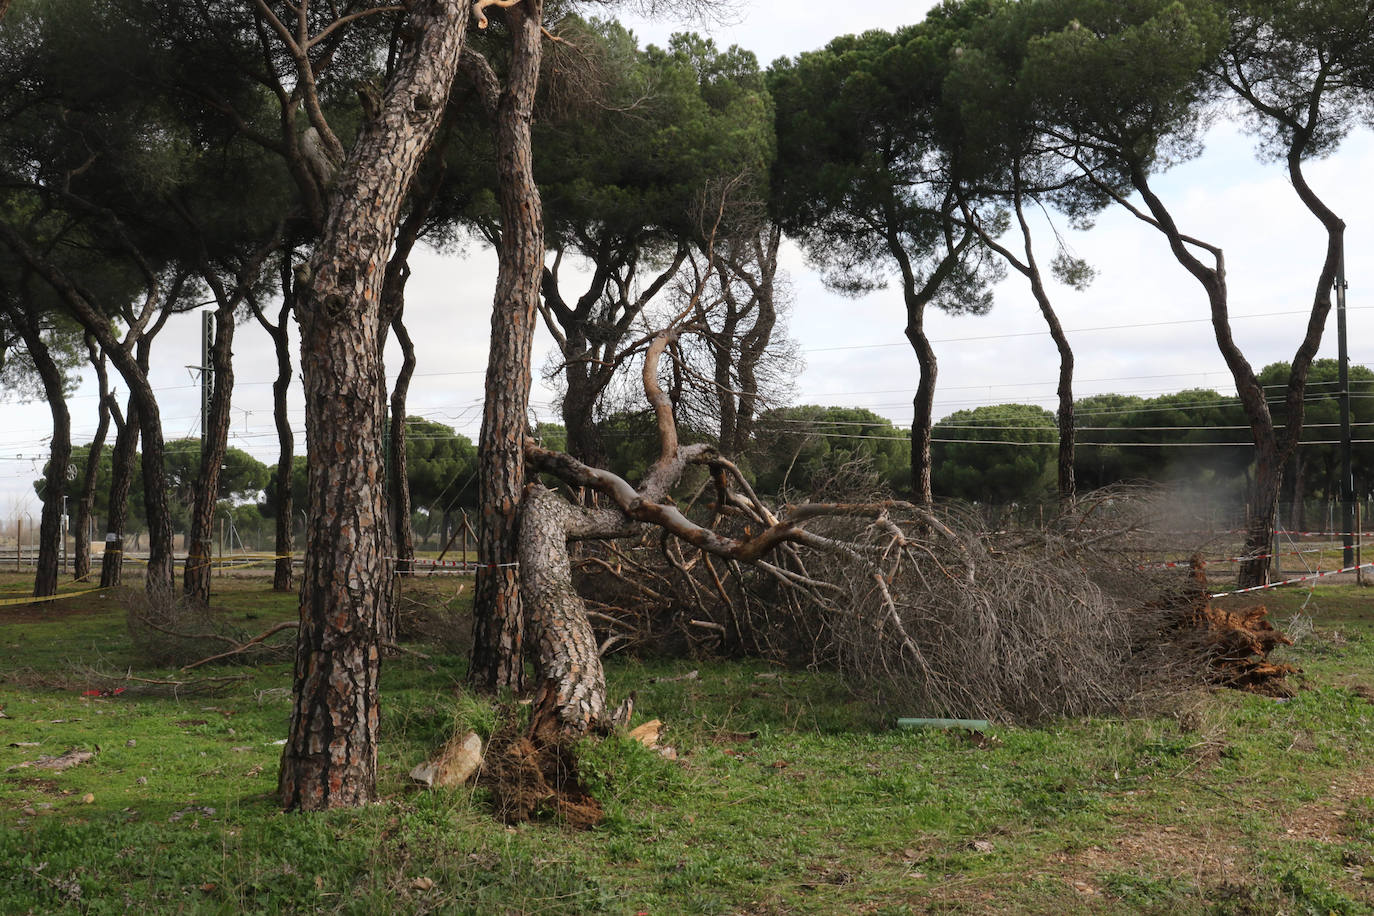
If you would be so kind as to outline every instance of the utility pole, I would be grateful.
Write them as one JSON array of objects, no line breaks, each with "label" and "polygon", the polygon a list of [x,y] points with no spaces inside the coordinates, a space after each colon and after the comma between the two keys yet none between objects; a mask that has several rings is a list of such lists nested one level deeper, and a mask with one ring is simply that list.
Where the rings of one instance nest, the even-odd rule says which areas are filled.
[{"label": "utility pole", "polygon": [[214,342],[214,320],[212,310],[206,309],[201,312],[201,361],[199,365],[186,365],[188,370],[199,374],[201,390],[200,449],[203,458],[206,445],[210,408],[214,382],[213,377],[212,350]]},{"label": "utility pole", "polygon": [[1354,495],[1352,461],[1352,443],[1346,319],[1346,294],[1347,284],[1345,274],[1344,241],[1342,236],[1335,283],[1337,318],[1338,348],[1338,374],[1341,450],[1341,529],[1343,533],[1343,557],[1342,568],[1348,568],[1354,565]]}]

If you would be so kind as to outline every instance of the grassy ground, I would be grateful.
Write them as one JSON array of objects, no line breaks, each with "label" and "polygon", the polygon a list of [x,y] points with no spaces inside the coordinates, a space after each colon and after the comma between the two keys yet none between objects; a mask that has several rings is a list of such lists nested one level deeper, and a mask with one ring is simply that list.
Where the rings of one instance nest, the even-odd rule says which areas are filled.
[{"label": "grassy ground", "polygon": [[[425,792],[407,786],[406,773],[456,730],[491,731],[496,713],[462,689],[462,653],[421,645],[430,656],[390,659],[385,670],[381,803],[363,810],[309,816],[280,814],[273,801],[278,754],[289,710],[290,665],[286,660],[184,673],[142,665],[127,635],[121,595],[100,593],[33,607],[0,609],[0,912],[660,914],[695,913],[1358,913],[1374,911],[1374,636],[1366,594],[1348,585],[1268,595],[1276,617],[1301,637],[1287,655],[1305,669],[1298,697],[1286,701],[1198,690],[1153,719],[1075,719],[1037,728],[996,727],[982,740],[957,733],[893,730],[893,720],[922,710],[880,708],[850,695],[830,675],[742,663],[611,661],[612,696],[637,695],[637,718],[660,718],[681,758],[673,763],[624,738],[586,746],[583,766],[609,817],[599,829],[575,833],[550,823],[507,828],[492,817],[483,791]],[[293,597],[273,595],[262,581],[216,580],[223,617],[251,633],[295,614]],[[23,764],[75,748],[99,751],[91,761],[57,774]],[[146,682],[199,677],[241,677],[211,695]],[[449,578],[411,592],[431,603],[454,598],[458,582]],[[0,598],[25,592],[18,577],[0,574]]]}]

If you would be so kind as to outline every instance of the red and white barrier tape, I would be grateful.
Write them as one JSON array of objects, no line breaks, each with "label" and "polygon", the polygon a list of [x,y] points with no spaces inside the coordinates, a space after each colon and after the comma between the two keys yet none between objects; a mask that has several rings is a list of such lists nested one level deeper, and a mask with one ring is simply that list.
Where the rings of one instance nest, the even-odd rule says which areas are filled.
[{"label": "red and white barrier tape", "polygon": [[[1204,564],[1219,563],[1238,563],[1262,559],[1271,559],[1279,557],[1294,556],[1321,552],[1321,548],[1310,548],[1305,550],[1238,557],[1230,557],[1204,560]],[[1179,560],[1137,565],[1139,569],[1161,569],[1191,567],[1191,560]]]},{"label": "red and white barrier tape", "polygon": [[1299,583],[1313,581],[1321,578],[1339,574],[1352,572],[1362,569],[1374,568],[1374,562],[1360,565],[1316,573],[1264,585],[1250,587],[1229,592],[1215,593],[1210,595],[1211,598],[1219,598],[1252,592],[1277,588]]}]

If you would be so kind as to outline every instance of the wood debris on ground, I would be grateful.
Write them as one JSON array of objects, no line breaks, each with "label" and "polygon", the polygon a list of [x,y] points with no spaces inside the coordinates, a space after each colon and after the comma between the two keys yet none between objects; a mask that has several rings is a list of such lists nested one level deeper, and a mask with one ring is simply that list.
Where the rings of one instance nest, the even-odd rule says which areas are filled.
[{"label": "wood debris on ground", "polygon": [[1270,622],[1266,606],[1224,607],[1213,602],[1203,559],[1197,553],[1190,559],[1190,578],[1178,610],[1176,628],[1200,638],[1209,658],[1214,682],[1220,685],[1276,697],[1294,696],[1294,690],[1287,680],[1288,675],[1300,673],[1295,666],[1269,661],[1269,654],[1281,645],[1292,645],[1292,640]]}]

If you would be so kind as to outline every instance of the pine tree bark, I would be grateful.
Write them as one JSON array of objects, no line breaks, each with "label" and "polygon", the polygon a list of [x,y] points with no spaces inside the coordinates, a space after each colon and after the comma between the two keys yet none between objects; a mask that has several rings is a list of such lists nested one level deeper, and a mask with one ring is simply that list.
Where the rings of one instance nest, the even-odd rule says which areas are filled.
[{"label": "pine tree bark", "polygon": [[390,614],[393,575],[383,465],[385,387],[381,348],[380,302],[385,270],[404,199],[438,128],[462,50],[470,7],[468,0],[423,0],[410,8],[409,29],[416,37],[402,50],[378,115],[364,124],[331,194],[326,224],[298,290],[310,473],[310,517],[307,529],[291,720],[279,778],[279,800],[286,809],[313,810],[360,805],[375,798],[380,652]]},{"label": "pine tree bark", "polygon": [[[607,458],[595,420],[596,403],[605,386],[604,380],[598,379],[594,369],[586,362],[570,364],[565,374],[565,391],[561,406],[561,414],[566,432],[568,453],[587,464],[600,467],[606,464]],[[580,335],[569,333],[569,353],[587,353],[586,341]]]},{"label": "pine tree bark", "polygon": [[392,461],[390,481],[391,517],[398,574],[405,575],[413,572],[415,551],[410,492],[408,480],[408,453],[406,437],[406,417],[408,388],[416,366],[415,347],[403,320],[403,308],[398,310],[390,325],[402,350],[403,362],[391,394],[391,423],[389,432]]},{"label": "pine tree bark", "polygon": [[505,11],[512,44],[508,77],[496,107],[496,135],[501,227],[498,276],[492,316],[491,346],[486,375],[486,396],[479,445],[479,483],[478,568],[475,590],[473,645],[468,682],[482,690],[524,690],[524,624],[520,601],[520,577],[517,562],[521,499],[525,481],[523,443],[526,431],[531,373],[531,349],[543,267],[544,239],[541,202],[533,173],[531,122],[542,54],[542,0],[525,0]]},{"label": "pine tree bark", "polygon": [[907,325],[905,331],[919,370],[915,396],[912,400],[911,439],[911,482],[912,496],[919,505],[928,508],[934,499],[930,490],[930,428],[934,423],[934,403],[936,399],[936,380],[940,374],[940,364],[926,334],[926,308],[954,270],[973,236],[968,232],[958,244],[952,244],[923,284],[919,281],[910,257],[897,235],[888,236],[888,249],[896,260],[901,276],[901,292],[907,308]]},{"label": "pine tree bark", "polygon": [[555,694],[536,703],[539,708],[553,708],[559,735],[568,736],[585,735],[605,714],[606,687],[597,642],[583,601],[573,585],[568,540],[624,534],[628,521],[617,511],[572,506],[554,492],[535,482],[526,490],[519,550],[522,604],[530,610],[531,639],[536,663],[536,678],[541,690]]},{"label": "pine tree bark", "polygon": [[135,472],[134,466],[139,438],[138,410],[136,400],[130,395],[124,417],[115,410],[113,417],[117,432],[112,455],[111,478],[107,502],[108,512],[101,567],[101,588],[110,588],[121,584],[124,555],[124,532],[127,525],[129,496]]},{"label": "pine tree bark", "polygon": [[52,434],[43,491],[37,562],[33,595],[41,598],[56,594],[59,575],[58,567],[63,535],[61,527],[68,470],[71,458],[71,424],[63,384],[63,376],[43,338],[37,314],[29,310],[9,309],[11,320],[23,339],[27,352],[39,375],[52,417]]},{"label": "pine tree bark", "polygon": [[190,520],[183,579],[183,593],[190,606],[203,608],[209,605],[212,577],[212,553],[215,509],[218,501],[220,474],[226,452],[233,384],[232,345],[234,334],[237,296],[232,296],[216,281],[212,281],[212,288],[219,303],[214,316],[215,337],[211,350],[211,369],[213,384],[207,426],[203,433],[200,465],[192,493]]},{"label": "pine tree bark", "polygon": [[89,447],[80,490],[77,496],[73,522],[74,540],[73,571],[76,581],[85,581],[91,573],[90,539],[87,532],[93,513],[101,453],[110,427],[113,401],[109,388],[106,361],[93,337],[87,333],[85,340],[91,364],[97,376],[99,396],[97,428]]},{"label": "pine tree bark", "polygon": [[294,308],[295,296],[290,250],[288,245],[282,252],[279,267],[279,280],[282,297],[276,323],[269,321],[253,296],[247,296],[250,308],[260,325],[272,339],[277,363],[277,375],[273,383],[273,414],[279,445],[279,457],[275,475],[274,511],[275,517],[273,591],[291,591],[293,584],[293,520],[294,504],[292,486],[294,459],[294,436],[287,413],[289,392],[293,377],[289,340],[288,323]]},{"label": "pine tree bark", "polygon": [[293,587],[294,544],[293,531],[294,502],[293,495],[294,437],[287,411],[287,399],[292,379],[292,366],[286,331],[286,321],[291,306],[284,304],[279,319],[281,341],[275,341],[278,366],[278,374],[273,383],[274,420],[279,442],[279,458],[276,471],[277,479],[275,530],[273,589],[277,591],[290,591]]}]

